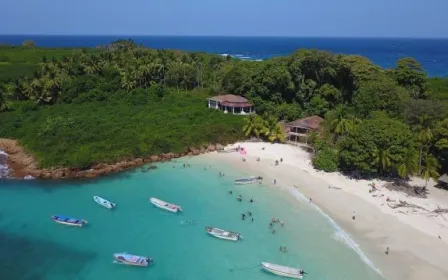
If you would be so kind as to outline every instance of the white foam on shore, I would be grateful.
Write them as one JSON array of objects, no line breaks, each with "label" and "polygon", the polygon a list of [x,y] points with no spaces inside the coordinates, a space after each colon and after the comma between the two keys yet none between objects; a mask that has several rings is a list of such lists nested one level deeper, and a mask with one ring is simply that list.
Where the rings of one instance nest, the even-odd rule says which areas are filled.
[{"label": "white foam on shore", "polygon": [[[323,216],[327,219],[330,224],[335,231],[333,237],[338,240],[339,240],[350,248],[355,251],[355,252],[360,258],[360,259],[376,272],[381,275],[383,274],[364,253],[356,242],[351,238],[349,234],[344,231],[339,225],[320,208],[314,203],[310,203],[310,207],[311,206]],[[302,202],[309,202],[309,199],[300,192],[294,188],[288,187],[288,191],[298,200]]]},{"label": "white foam on shore", "polygon": [[[9,172],[8,167],[6,164],[1,164],[0,162],[0,178],[5,177],[7,176]],[[5,152],[1,150],[0,151],[0,156],[6,157],[7,159],[8,155],[6,152]]]},{"label": "white foam on shore", "polygon": [[[243,54],[228,54],[224,53],[219,55],[224,56],[226,56],[230,55],[231,57],[242,60],[256,61],[251,57],[250,56]],[[257,60],[257,61],[261,61],[262,60]]]}]

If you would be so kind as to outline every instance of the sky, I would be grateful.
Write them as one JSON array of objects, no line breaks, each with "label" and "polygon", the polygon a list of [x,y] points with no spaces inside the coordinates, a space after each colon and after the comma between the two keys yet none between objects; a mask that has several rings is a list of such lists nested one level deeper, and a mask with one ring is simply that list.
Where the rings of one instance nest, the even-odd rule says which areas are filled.
[{"label": "sky", "polygon": [[1,6],[0,19],[0,34],[27,34],[86,35],[134,35],[247,36],[337,37],[428,37],[448,38],[448,0],[272,0],[58,0],[4,0]]}]

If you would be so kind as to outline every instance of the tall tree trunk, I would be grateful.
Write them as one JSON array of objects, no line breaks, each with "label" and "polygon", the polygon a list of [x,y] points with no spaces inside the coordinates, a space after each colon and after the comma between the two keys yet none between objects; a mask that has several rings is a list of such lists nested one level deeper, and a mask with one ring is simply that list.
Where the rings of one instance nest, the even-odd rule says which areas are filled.
[{"label": "tall tree trunk", "polygon": [[419,163],[418,172],[420,175],[421,171],[422,157],[422,155],[423,145],[421,145],[419,155]]}]

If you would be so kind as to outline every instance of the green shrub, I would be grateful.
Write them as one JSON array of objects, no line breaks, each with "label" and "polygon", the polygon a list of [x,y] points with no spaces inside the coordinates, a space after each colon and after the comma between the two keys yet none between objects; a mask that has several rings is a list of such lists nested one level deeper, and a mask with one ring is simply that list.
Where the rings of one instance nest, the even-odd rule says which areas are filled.
[{"label": "green shrub", "polygon": [[[89,102],[40,106],[35,110],[32,102],[16,102],[15,107],[20,109],[0,113],[0,137],[17,139],[38,159],[41,167],[63,166],[85,168],[99,162],[111,162],[130,157],[140,157],[169,152],[186,152],[189,147],[198,147],[212,143],[228,144],[245,138],[242,129],[244,118],[210,109],[204,107],[205,94],[201,92],[187,95],[183,92],[171,91],[161,98],[149,90],[138,89],[131,93],[117,93],[112,100],[100,101],[103,96],[99,90],[93,88],[84,98],[92,97]],[[119,100],[119,95],[127,95],[129,97]]]},{"label": "green shrub", "polygon": [[313,159],[312,161],[313,165],[316,169],[325,171],[326,172],[334,172],[338,170],[338,154],[337,150],[327,147],[318,152],[317,154]]}]

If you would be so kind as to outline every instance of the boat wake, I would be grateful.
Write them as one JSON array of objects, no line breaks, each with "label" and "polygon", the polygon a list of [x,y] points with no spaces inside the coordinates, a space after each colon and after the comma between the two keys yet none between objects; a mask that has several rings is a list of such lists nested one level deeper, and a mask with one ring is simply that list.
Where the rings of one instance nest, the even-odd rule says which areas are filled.
[{"label": "boat wake", "polygon": [[[340,241],[346,245],[356,253],[364,263],[365,263],[376,272],[381,275],[383,274],[364,253],[356,242],[351,238],[349,234],[344,231],[338,224],[321,209],[313,203],[309,204],[323,216],[327,219],[330,224],[335,231],[332,237]],[[297,190],[293,188],[288,188],[289,192],[298,200],[304,202],[309,202],[309,199]]]}]

